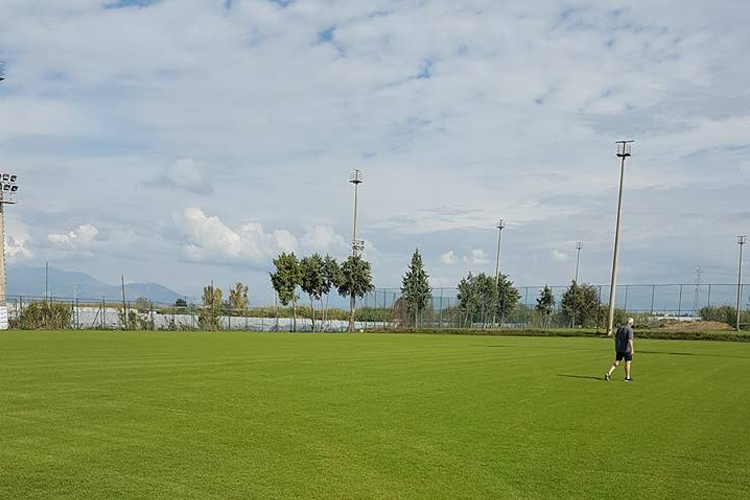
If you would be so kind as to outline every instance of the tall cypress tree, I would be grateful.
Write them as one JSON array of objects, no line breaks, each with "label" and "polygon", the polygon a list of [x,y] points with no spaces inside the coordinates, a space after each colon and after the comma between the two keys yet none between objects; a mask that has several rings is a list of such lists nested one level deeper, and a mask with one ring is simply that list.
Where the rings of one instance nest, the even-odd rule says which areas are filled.
[{"label": "tall cypress tree", "polygon": [[406,273],[402,278],[402,288],[401,286],[402,297],[410,314],[414,314],[415,328],[419,325],[419,317],[428,306],[431,298],[431,290],[428,280],[429,277],[425,271],[420,253],[417,248],[414,253]]},{"label": "tall cypress tree", "polygon": [[549,327],[549,319],[552,313],[556,300],[550,288],[546,285],[545,285],[536,301],[537,303],[535,308],[537,312],[541,314],[544,328]]}]

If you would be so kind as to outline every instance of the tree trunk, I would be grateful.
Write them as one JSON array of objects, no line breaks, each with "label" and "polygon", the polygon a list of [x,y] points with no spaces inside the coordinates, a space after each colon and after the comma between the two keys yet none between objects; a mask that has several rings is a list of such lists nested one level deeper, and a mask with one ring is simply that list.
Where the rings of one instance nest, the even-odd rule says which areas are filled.
[{"label": "tree trunk", "polygon": [[297,303],[295,298],[293,301],[293,332],[297,332]]},{"label": "tree trunk", "polygon": [[319,304],[321,309],[321,316],[319,330],[321,333],[324,331],[325,325],[325,315],[323,298],[322,296],[317,300],[319,300]]},{"label": "tree trunk", "polygon": [[275,327],[277,332],[279,328],[279,313],[278,300],[278,296],[275,292]]},{"label": "tree trunk", "polygon": [[323,316],[321,328],[321,332],[327,330],[327,321],[328,315],[327,317],[328,306],[329,294],[326,294],[325,302],[325,306],[323,303],[323,300],[321,296],[321,306],[323,310]]},{"label": "tree trunk", "polygon": [[310,300],[311,304],[311,312],[312,328],[312,332],[315,333],[315,315],[314,302],[311,296]]},{"label": "tree trunk", "polygon": [[418,317],[419,313],[418,309],[416,307],[415,309],[415,331],[418,331],[419,327]]},{"label": "tree trunk", "polygon": [[348,331],[353,333],[354,329],[355,309],[355,296],[352,294],[350,297],[350,309],[349,326]]}]

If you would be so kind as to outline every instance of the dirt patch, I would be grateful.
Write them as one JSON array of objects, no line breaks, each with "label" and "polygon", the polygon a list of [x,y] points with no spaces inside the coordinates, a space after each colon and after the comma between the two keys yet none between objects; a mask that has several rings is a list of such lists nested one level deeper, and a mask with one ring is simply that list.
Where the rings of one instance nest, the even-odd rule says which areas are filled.
[{"label": "dirt patch", "polygon": [[662,321],[655,328],[672,331],[696,332],[701,331],[731,331],[735,329],[723,322],[707,321]]}]

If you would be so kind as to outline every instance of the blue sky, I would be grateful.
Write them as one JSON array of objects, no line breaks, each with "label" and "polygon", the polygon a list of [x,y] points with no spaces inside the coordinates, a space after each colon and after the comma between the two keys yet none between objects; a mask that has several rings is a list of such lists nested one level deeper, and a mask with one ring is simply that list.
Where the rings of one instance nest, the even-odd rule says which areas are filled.
[{"label": "blue sky", "polygon": [[703,267],[706,282],[732,282],[736,271],[736,235],[750,233],[750,126],[748,2],[727,0],[717,5],[699,1],[498,2],[494,1],[275,1],[259,0],[67,1],[5,0],[0,7],[0,58],[7,62],[7,80],[0,85],[0,165],[23,179],[21,202],[8,210],[8,245],[11,262],[35,265],[48,260],[57,267],[88,272],[105,281],[158,281],[190,295],[211,279],[222,285],[239,280],[249,283],[256,297],[267,296],[267,272],[272,256],[283,250],[346,255],[350,237],[352,194],[347,175],[354,166],[364,170],[360,227],[378,286],[396,286],[414,248],[419,246],[435,286],[452,286],[464,273],[494,270],[495,220],[505,218],[502,267],[518,284],[566,284],[575,270],[575,241],[583,241],[582,280],[606,283],[611,258],[618,172],[613,142],[628,137],[636,140],[627,173],[620,276],[622,283],[692,282],[696,266]]}]

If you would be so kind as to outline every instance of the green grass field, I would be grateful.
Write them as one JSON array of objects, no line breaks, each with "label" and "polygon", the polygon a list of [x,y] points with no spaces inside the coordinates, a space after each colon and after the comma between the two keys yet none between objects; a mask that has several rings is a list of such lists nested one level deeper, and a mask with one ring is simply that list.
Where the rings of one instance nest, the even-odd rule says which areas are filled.
[{"label": "green grass field", "polygon": [[303,498],[380,499],[691,498],[750,499],[750,343],[637,340],[632,384],[623,383],[621,370],[610,384],[599,380],[612,358],[611,340],[592,338],[538,338],[387,334],[309,334],[113,332],[0,332],[0,499],[188,499],[288,499]]}]

